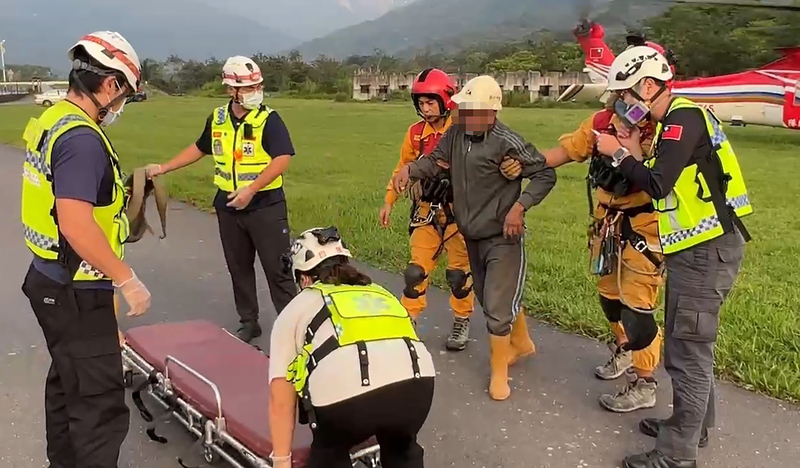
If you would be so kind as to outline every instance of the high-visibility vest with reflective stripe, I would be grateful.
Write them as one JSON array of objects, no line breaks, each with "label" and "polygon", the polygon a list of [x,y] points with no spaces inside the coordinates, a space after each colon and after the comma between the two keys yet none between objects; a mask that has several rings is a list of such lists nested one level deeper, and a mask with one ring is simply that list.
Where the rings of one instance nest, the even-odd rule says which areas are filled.
[{"label": "high-visibility vest with reflective stripe", "polygon": [[[96,131],[106,146],[115,180],[112,201],[108,206],[94,206],[93,211],[94,218],[106,237],[117,258],[124,258],[124,243],[129,233],[129,223],[124,211],[126,195],[117,154],[102,129],[78,107],[67,101],[61,101],[43,112],[39,118],[31,118],[24,131],[23,138],[26,143],[26,154],[23,166],[22,201],[21,216],[26,244],[33,254],[45,260],[60,260],[59,231],[53,216],[55,209],[55,197],[53,189],[52,152],[56,140],[67,131],[81,126],[90,128]],[[83,260],[73,277],[73,281],[107,281],[111,279]]]},{"label": "high-visibility vest with reflective stripe", "polygon": [[[671,192],[665,198],[652,201],[659,214],[658,228],[660,240],[664,254],[674,253],[723,235],[725,231],[711,198],[710,189],[698,165],[694,163],[684,168]],[[696,103],[684,98],[676,98],[672,103],[667,114],[678,109],[689,108],[698,108],[702,110],[713,151],[720,164],[710,162],[715,171],[720,165],[727,181],[723,188],[726,202],[740,218],[752,213],[753,209],[736,155],[727,137],[723,131],[719,119],[709,110],[700,108]],[[656,130],[655,145],[660,141],[663,128],[660,122]],[[657,158],[653,158],[645,163],[651,167]]]},{"label": "high-visibility vest with reflective stripe", "polygon": [[[419,339],[410,316],[397,298],[381,286],[373,284],[367,286],[333,285],[316,283],[310,287],[322,293],[325,304],[308,326],[303,350],[291,364],[288,369],[287,380],[293,384],[297,392],[302,396],[307,389],[307,380],[310,374],[323,358],[336,349],[347,346],[358,346],[361,363],[354,361],[353,366],[361,366],[362,374],[362,385],[369,385],[367,358],[365,342],[401,339],[406,341],[412,357],[412,364],[415,368],[415,377],[419,377],[414,345]],[[312,340],[320,326],[328,320],[333,324],[334,334],[316,347],[312,348]]]},{"label": "high-visibility vest with reflective stripe", "polygon": [[[262,145],[262,135],[265,130],[267,118],[273,110],[265,106],[249,112],[239,126],[235,129],[229,113],[228,104],[215,109],[212,118],[212,151],[215,163],[214,184],[220,189],[227,192],[232,192],[239,188],[250,185],[272,161],[272,156],[265,151]],[[282,174],[259,191],[266,191],[281,187],[283,183]]]}]

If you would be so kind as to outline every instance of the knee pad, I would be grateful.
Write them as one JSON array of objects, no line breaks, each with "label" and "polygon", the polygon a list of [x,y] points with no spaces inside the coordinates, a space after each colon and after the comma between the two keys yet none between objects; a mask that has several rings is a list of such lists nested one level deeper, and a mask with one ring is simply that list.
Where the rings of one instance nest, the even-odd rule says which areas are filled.
[{"label": "knee pad", "polygon": [[658,327],[653,314],[644,314],[632,311],[626,307],[622,311],[622,320],[629,342],[624,345],[625,350],[638,351],[646,348],[651,344],[658,334]]},{"label": "knee pad", "polygon": [[622,310],[624,307],[620,300],[612,300],[600,295],[600,303],[603,310],[609,322],[615,323],[622,321]]},{"label": "knee pad", "polygon": [[422,267],[416,264],[412,263],[409,264],[404,273],[404,278],[406,287],[403,291],[403,294],[410,299],[414,299],[418,298],[424,294],[424,292],[418,292],[415,288],[423,282],[428,276]]},{"label": "knee pad", "polygon": [[465,288],[466,283],[471,274],[461,270],[451,269],[446,269],[446,280],[447,280],[453,295],[456,299],[463,299],[467,297],[472,290],[472,286]]}]

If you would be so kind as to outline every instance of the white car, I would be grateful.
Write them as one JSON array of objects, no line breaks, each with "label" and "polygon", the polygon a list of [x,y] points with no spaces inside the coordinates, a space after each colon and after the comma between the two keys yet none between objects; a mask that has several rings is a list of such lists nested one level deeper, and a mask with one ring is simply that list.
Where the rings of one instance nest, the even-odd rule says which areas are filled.
[{"label": "white car", "polygon": [[59,89],[52,89],[40,94],[35,95],[34,100],[35,104],[44,106],[49,107],[58,102],[65,99],[67,95],[67,90]]}]

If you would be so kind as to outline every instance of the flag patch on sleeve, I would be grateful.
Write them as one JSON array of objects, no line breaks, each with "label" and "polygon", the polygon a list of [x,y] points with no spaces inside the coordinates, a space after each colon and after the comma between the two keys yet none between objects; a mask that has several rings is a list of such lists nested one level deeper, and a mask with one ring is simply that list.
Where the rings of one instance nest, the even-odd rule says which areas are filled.
[{"label": "flag patch on sleeve", "polygon": [[663,140],[664,139],[679,141],[681,140],[683,129],[682,125],[667,125],[664,129],[661,136]]}]

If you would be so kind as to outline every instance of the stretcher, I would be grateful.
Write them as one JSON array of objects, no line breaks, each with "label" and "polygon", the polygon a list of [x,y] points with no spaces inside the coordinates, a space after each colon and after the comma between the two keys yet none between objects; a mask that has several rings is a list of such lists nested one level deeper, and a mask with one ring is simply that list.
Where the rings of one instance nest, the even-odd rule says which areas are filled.
[{"label": "stretcher", "polygon": [[[156,424],[161,420],[175,418],[195,436],[206,463],[213,464],[223,460],[238,468],[263,468],[272,466],[269,456],[272,451],[268,412],[269,402],[269,358],[258,349],[243,342],[225,330],[208,321],[198,320],[136,327],[125,333],[126,341],[121,348],[125,385],[133,391],[132,397],[142,417],[150,423],[147,432],[151,439],[163,443],[168,441],[156,433]],[[380,451],[376,441],[372,439],[350,450],[353,467],[380,468]],[[298,424],[295,431],[292,450],[294,468],[304,468],[313,437],[308,426]],[[160,414],[152,413],[141,397],[143,392],[160,405]]]}]

